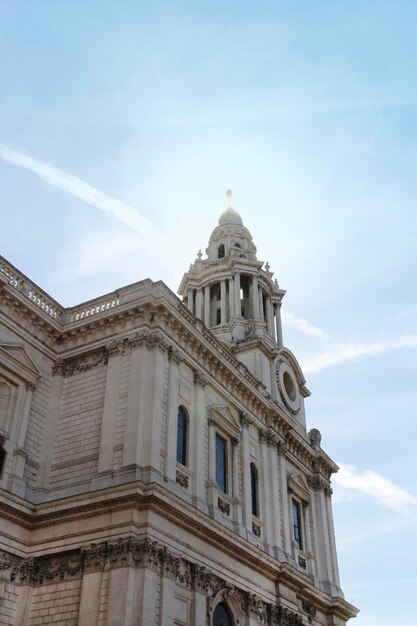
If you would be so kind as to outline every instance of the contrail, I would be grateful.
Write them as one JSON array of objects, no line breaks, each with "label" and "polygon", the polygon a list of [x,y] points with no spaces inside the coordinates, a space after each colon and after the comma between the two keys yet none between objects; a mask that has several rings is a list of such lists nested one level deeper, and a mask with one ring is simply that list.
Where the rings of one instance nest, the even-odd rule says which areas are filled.
[{"label": "contrail", "polygon": [[47,162],[41,161],[13,148],[0,143],[0,157],[6,162],[28,170],[55,187],[59,188],[93,206],[113,215],[128,226],[145,237],[154,241],[156,237],[161,237],[160,233],[153,228],[149,220],[140,214],[138,210],[125,204],[119,200],[103,193],[77,177],[62,170]]}]

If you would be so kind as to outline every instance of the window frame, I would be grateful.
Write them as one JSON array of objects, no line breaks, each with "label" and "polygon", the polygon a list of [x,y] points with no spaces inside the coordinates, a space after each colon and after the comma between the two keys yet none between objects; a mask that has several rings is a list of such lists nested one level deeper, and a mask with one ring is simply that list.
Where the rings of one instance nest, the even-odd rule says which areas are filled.
[{"label": "window frame", "polygon": [[[302,502],[296,498],[292,496],[291,499],[291,509],[292,531],[292,536],[293,540],[297,547],[300,551],[304,551],[304,530],[303,509]],[[295,511],[297,519],[296,521],[294,515]]]},{"label": "window frame", "polygon": [[[228,468],[230,452],[229,451],[229,440],[225,437],[216,429],[215,438],[215,481],[217,486],[224,495],[229,495],[229,466]],[[218,442],[222,441],[224,445],[223,450],[223,468],[222,485],[218,479]]]},{"label": "window frame", "polygon": [[[180,464],[184,467],[188,467],[188,450],[189,428],[189,418],[188,413],[186,409],[183,405],[179,405],[177,413],[177,427],[176,450],[176,462]],[[180,415],[183,420],[182,436],[180,440]]]},{"label": "window frame", "polygon": [[259,473],[256,464],[252,461],[250,464],[250,476],[251,498],[251,512],[253,517],[260,518],[260,512],[259,489]]}]

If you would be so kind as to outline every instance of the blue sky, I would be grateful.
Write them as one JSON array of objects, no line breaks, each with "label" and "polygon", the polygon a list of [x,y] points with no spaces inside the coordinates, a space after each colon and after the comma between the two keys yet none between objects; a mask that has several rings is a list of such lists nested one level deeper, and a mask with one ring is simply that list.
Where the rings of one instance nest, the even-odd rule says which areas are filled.
[{"label": "blue sky", "polygon": [[347,599],[361,609],[356,626],[417,625],[416,533],[417,529],[416,444],[417,266],[416,262],[417,80],[417,4],[411,1],[269,2],[171,2],[0,0],[0,201],[2,254],[64,305],[72,305],[148,276],[165,281],[174,291],[199,248],[203,249],[226,203],[225,189],[234,189],[233,203],[253,235],[260,259],[267,261],[285,290],[284,339],[302,363],[312,395],[307,402],[308,425],[322,430],[324,448],[343,467],[334,480],[334,509],[342,583]]}]

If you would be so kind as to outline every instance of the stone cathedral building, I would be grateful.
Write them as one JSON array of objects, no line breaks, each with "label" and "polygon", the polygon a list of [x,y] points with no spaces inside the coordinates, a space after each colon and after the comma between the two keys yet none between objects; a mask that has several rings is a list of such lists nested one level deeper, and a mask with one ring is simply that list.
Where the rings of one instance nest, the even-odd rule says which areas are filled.
[{"label": "stone cathedral building", "polygon": [[237,212],[229,206],[211,235],[205,257],[200,253],[180,282],[180,299],[163,283],[146,279],[80,305],[65,309],[4,259],[0,258],[0,624],[17,626],[58,625],[75,626],[342,626],[358,611],[345,600],[340,588],[332,515],[330,478],[338,468],[321,447],[320,432],[306,429],[304,401],[310,395],[296,357],[283,344],[280,309],[284,295],[268,265],[259,260],[251,235]]}]

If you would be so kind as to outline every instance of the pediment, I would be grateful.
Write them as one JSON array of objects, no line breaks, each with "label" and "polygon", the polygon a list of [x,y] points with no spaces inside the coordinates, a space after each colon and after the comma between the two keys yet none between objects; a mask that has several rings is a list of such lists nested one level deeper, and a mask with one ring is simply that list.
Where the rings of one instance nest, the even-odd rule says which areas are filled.
[{"label": "pediment", "polygon": [[238,416],[237,412],[232,411],[228,406],[218,406],[211,406],[209,409],[211,416],[217,421],[232,434],[238,434],[241,430]]},{"label": "pediment", "polygon": [[14,374],[28,382],[34,384],[41,374],[41,373],[26,349],[22,344],[1,342],[0,345],[0,364]]},{"label": "pediment", "polygon": [[295,472],[288,475],[288,486],[289,490],[296,494],[304,501],[308,502],[310,498],[310,491],[306,480],[303,475],[299,472]]}]

